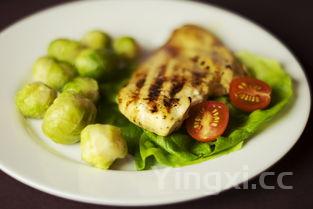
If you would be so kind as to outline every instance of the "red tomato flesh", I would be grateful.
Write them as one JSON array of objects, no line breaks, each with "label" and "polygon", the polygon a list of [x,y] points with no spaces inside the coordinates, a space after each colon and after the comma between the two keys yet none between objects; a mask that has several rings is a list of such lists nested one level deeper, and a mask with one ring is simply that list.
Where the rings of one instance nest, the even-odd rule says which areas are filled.
[{"label": "red tomato flesh", "polygon": [[246,112],[251,112],[258,109],[263,109],[267,107],[270,103],[271,99],[271,88],[269,85],[262,81],[254,78],[248,77],[238,77],[233,79],[230,85],[229,96],[232,103],[237,108]]},{"label": "red tomato flesh", "polygon": [[229,112],[228,108],[224,103],[215,101],[207,101],[198,104],[193,107],[190,111],[190,117],[186,121],[186,129],[190,136],[199,141],[204,142],[212,141],[216,140],[219,136],[223,134],[227,126],[229,118]]}]

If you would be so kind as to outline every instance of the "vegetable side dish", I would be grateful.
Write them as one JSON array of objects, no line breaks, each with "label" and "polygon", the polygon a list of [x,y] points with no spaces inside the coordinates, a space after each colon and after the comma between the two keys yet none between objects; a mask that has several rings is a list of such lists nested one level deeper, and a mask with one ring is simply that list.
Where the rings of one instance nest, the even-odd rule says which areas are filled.
[{"label": "vegetable side dish", "polygon": [[80,41],[63,38],[52,41],[49,46],[46,55],[36,60],[33,66],[33,83],[27,84],[16,93],[16,104],[20,112],[27,118],[43,119],[42,128],[44,134],[57,143],[69,145],[80,142],[82,160],[89,164],[102,169],[108,169],[117,160],[131,154],[135,159],[137,170],[148,169],[157,164],[175,167],[198,163],[240,149],[247,140],[264,124],[286,106],[292,96],[292,80],[276,61],[245,52],[233,54],[220,40],[207,30],[195,25],[184,25],[174,31],[168,41],[139,64],[140,50],[139,44],[133,37],[125,36],[113,39],[109,34],[99,30],[90,31],[84,35]]}]

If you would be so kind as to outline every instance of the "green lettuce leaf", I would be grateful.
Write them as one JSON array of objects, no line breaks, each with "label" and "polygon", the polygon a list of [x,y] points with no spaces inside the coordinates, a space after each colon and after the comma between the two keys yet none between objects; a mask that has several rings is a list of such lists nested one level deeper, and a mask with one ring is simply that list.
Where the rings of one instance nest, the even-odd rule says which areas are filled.
[{"label": "green lettuce leaf", "polygon": [[115,103],[102,103],[103,107],[100,107],[99,121],[105,123],[109,123],[121,127],[122,133],[128,144],[130,152],[135,156],[136,165],[138,170],[149,169],[152,165],[158,164],[175,167],[188,165],[208,160],[237,150],[241,148],[247,140],[251,138],[261,127],[271,119],[288,104],[292,97],[292,80],[277,61],[265,58],[246,52],[236,54],[239,59],[248,69],[253,76],[268,83],[272,88],[272,100],[270,106],[264,110],[258,110],[251,113],[245,113],[232,106],[227,97],[214,98],[217,100],[224,102],[229,106],[230,112],[230,121],[226,132],[214,142],[202,143],[191,138],[186,132],[183,127],[178,131],[168,136],[163,137],[144,130],[129,122],[118,110]]}]

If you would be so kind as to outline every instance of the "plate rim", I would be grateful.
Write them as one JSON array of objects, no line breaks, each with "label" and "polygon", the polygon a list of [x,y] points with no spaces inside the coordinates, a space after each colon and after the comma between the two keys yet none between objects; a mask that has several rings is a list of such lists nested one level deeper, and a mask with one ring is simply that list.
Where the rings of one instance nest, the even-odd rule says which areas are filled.
[{"label": "plate rim", "polygon": [[[262,172],[274,165],[284,157],[294,146],[300,138],[303,132],[307,126],[312,104],[311,101],[312,96],[310,80],[308,78],[307,74],[298,58],[288,46],[275,35],[269,31],[263,26],[259,24],[247,17],[229,9],[224,8],[211,3],[205,3],[189,1],[175,0],[159,0],[159,2],[177,2],[185,4],[197,4],[206,7],[210,7],[213,9],[236,16],[242,21],[249,23],[255,26],[259,29],[263,31],[286,49],[291,55],[295,59],[296,63],[300,68],[304,75],[306,83],[308,86],[310,96],[308,101],[309,107],[308,113],[305,119],[305,123],[301,129],[299,129],[300,134],[297,138],[297,140],[294,140],[289,149],[285,150],[283,154],[274,160],[265,168],[260,169],[255,175],[249,177],[247,180],[254,178]],[[123,203],[111,202],[107,200],[103,201],[97,199],[86,198],[76,194],[68,194],[65,192],[63,193],[59,191],[52,188],[47,187],[47,185],[43,185],[39,184],[34,181],[24,178],[13,171],[2,165],[0,160],[0,169],[5,173],[19,181],[34,188],[47,193],[63,198],[80,202],[95,204],[107,205],[126,206],[137,206],[160,205],[169,204],[188,201],[202,198],[208,196],[204,194],[204,195],[192,197],[188,199],[186,198],[179,200],[171,200],[159,202],[139,204],[135,202],[131,203],[129,202]],[[43,9],[30,14],[18,19],[0,31],[0,35],[7,32],[8,30],[17,25],[36,16],[52,10],[56,10],[62,7],[67,6],[71,6],[77,4],[83,4],[88,1],[75,1],[71,2],[62,3],[52,6],[47,7]],[[122,0],[105,0],[111,2],[118,2],[122,3]],[[147,0],[133,0],[133,2],[147,2]],[[223,191],[227,190],[237,185],[233,185],[222,190]],[[216,193],[212,193],[209,195],[214,195]],[[155,2],[155,0],[148,0],[150,1]],[[181,169],[179,168],[170,168],[173,169]],[[140,171],[143,172],[151,172],[149,171]],[[101,1],[99,0],[93,0],[96,1]]]}]

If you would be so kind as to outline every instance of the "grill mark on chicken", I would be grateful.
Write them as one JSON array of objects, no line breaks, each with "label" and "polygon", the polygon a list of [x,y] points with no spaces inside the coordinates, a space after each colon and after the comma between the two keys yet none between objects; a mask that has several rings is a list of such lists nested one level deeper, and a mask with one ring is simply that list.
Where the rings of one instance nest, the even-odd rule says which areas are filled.
[{"label": "grill mark on chicken", "polygon": [[174,97],[176,96],[175,95],[180,92],[185,84],[186,80],[186,79],[177,75],[174,75],[172,79],[170,81],[171,85],[169,91],[169,96],[165,96],[163,99],[163,104],[166,109],[167,112],[170,112],[172,108],[178,105],[179,99]]},{"label": "grill mark on chicken", "polygon": [[176,77],[175,75],[171,81],[172,83],[171,89],[169,94],[170,98],[172,98],[179,92],[180,92],[184,85],[186,81],[186,79],[184,78],[180,78],[180,77],[176,75]]},{"label": "grill mark on chicken", "polygon": [[193,86],[197,86],[201,84],[202,82],[203,76],[204,78],[207,74],[207,72],[202,71],[198,71],[194,70],[196,71],[192,71],[192,77],[193,75],[192,84]]},{"label": "grill mark on chicken", "polygon": [[162,86],[165,80],[165,76],[164,76],[166,68],[166,65],[162,65],[161,67],[160,65],[160,71],[154,83],[150,85],[148,97],[149,101],[154,101],[158,98],[161,91]]},{"label": "grill mark on chicken", "polygon": [[167,64],[163,64],[165,65],[162,65],[158,68],[160,69],[158,74],[154,83],[152,83],[149,89],[148,99],[149,101],[149,105],[151,108],[151,112],[153,113],[158,111],[157,105],[156,103],[160,94],[163,84],[164,83],[166,79],[165,77],[165,73],[167,66]]},{"label": "grill mark on chicken", "polygon": [[172,57],[175,57],[179,55],[180,51],[180,49],[176,47],[169,45],[165,45],[164,48],[168,54]]},{"label": "grill mark on chicken", "polygon": [[167,111],[168,112],[170,112],[171,108],[177,105],[178,105],[179,99],[177,98],[171,98],[165,97],[163,100],[163,104]]},{"label": "grill mark on chicken", "polygon": [[[146,80],[146,76],[148,76],[144,73],[138,73],[134,76],[137,78],[138,78],[138,79],[135,85],[136,85],[136,89],[133,92],[131,96],[131,99],[126,102],[126,106],[128,106],[132,103],[137,101],[140,97],[140,91],[142,87],[143,87]],[[118,98],[118,102],[122,102],[121,98]]]},{"label": "grill mark on chicken", "polygon": [[232,66],[228,64],[224,66],[226,67],[224,68],[232,69]]},{"label": "grill mark on chicken", "polygon": [[153,103],[150,103],[150,104],[151,110],[150,108],[151,113],[154,113],[158,111],[157,105],[154,101]]},{"label": "grill mark on chicken", "polygon": [[145,77],[140,79],[136,82],[137,91],[138,90],[140,90],[143,86],[145,82],[146,78]]},{"label": "grill mark on chicken", "polygon": [[197,63],[199,59],[199,56],[195,56],[191,58],[191,62],[192,61],[195,63]]}]

